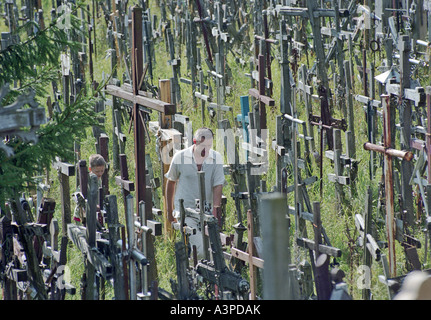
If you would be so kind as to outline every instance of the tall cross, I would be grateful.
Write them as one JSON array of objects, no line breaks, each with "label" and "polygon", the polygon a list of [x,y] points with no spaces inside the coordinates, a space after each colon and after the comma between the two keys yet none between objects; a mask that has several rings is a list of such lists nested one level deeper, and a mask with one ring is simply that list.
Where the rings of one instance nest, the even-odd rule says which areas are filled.
[{"label": "tall cross", "polygon": [[258,56],[259,80],[259,84],[258,82],[259,88],[257,89],[253,88],[249,90],[249,94],[255,98],[259,101],[259,119],[258,134],[259,136],[262,129],[267,129],[266,112],[266,106],[275,106],[275,100],[270,97],[265,95],[265,81],[264,58],[263,54]]},{"label": "tall cross", "polygon": [[310,124],[318,126],[321,128],[320,143],[321,152],[320,159],[320,193],[322,197],[323,183],[322,179],[323,175],[323,162],[322,164],[323,156],[323,130],[327,133],[327,138],[328,148],[333,151],[333,128],[340,129],[346,132],[347,126],[345,119],[335,119],[331,116],[329,108],[328,97],[326,88],[321,84],[318,89],[321,102],[321,113],[320,117],[315,115],[309,114]]},{"label": "tall cross", "polygon": [[125,88],[112,85],[106,85],[106,93],[133,102],[133,116],[135,151],[135,171],[136,182],[135,186],[136,192],[136,207],[139,207],[139,201],[145,201],[145,192],[146,188],[145,177],[146,173],[145,158],[145,126],[143,113],[148,109],[157,111],[169,115],[175,114],[176,110],[176,106],[153,98],[144,91],[140,90],[144,75],[143,70],[142,20],[142,8],[134,6],[132,10],[132,77],[133,83],[131,92]]},{"label": "tall cross", "polygon": [[411,161],[414,155],[409,151],[403,151],[392,149],[391,127],[390,120],[391,120],[390,113],[390,95],[383,95],[383,114],[384,122],[383,120],[384,134],[384,146],[376,145],[368,142],[364,144],[364,149],[376,151],[384,154],[384,166],[386,210],[386,228],[389,253],[389,272],[391,277],[396,275],[395,237],[396,233],[396,228],[394,216],[394,192],[393,187],[394,185],[392,167],[392,157],[398,157],[407,161]]},{"label": "tall cross", "polygon": [[[139,208],[139,203],[142,201],[147,202],[146,191],[146,176],[145,143],[146,125],[144,122],[144,112],[148,112],[148,110],[155,110],[166,115],[173,115],[176,111],[176,106],[151,97],[147,92],[140,90],[145,76],[143,65],[143,53],[142,8],[135,6],[132,9],[132,46],[131,50],[132,56],[132,88],[131,92],[127,88],[110,85],[106,85],[106,93],[132,102],[133,106],[132,113],[133,118],[134,134],[135,174],[135,198],[136,204],[135,208]],[[150,281],[158,275],[154,265],[152,265],[149,270],[151,274],[149,278]],[[153,244],[150,240],[148,244],[148,254],[150,259],[154,252]],[[146,216],[150,219],[152,216],[151,206],[146,206]]]}]

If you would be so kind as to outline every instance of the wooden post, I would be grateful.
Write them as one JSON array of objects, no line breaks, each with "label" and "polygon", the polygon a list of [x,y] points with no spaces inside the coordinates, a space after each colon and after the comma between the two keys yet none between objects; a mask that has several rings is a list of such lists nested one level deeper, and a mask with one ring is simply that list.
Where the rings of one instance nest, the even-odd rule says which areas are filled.
[{"label": "wooden post", "polygon": [[[406,211],[406,219],[410,226],[414,224],[413,202],[412,191],[412,187],[409,182],[411,175],[412,177],[413,166],[411,162],[402,160],[401,165],[402,179],[401,183],[403,203],[401,208]],[[410,59],[411,46],[410,38],[407,34],[399,37],[398,47],[400,54],[400,85],[401,93],[404,93],[405,89],[410,89],[410,78],[411,68],[409,59]],[[411,151],[410,141],[411,137],[412,111],[411,102],[409,99],[405,99],[400,106],[400,114],[399,114],[401,129],[401,148],[404,150]]]},{"label": "wooden post", "polygon": [[390,277],[394,277],[396,273],[395,238],[396,232],[396,228],[394,214],[394,184],[393,180],[392,157],[395,156],[407,161],[411,161],[414,155],[409,151],[401,151],[393,149],[393,146],[391,134],[390,99],[390,95],[383,95],[384,134],[384,146],[380,146],[369,143],[364,144],[364,149],[376,151],[384,154],[385,197],[386,213],[386,229],[388,244],[389,268]]},{"label": "wooden post", "polygon": [[125,300],[124,282],[124,278],[123,271],[121,267],[121,260],[122,258],[121,251],[117,249],[117,243],[120,239],[120,226],[118,218],[117,199],[115,195],[109,195],[105,197],[106,205],[105,204],[107,217],[106,218],[107,225],[109,232],[109,240],[111,249],[110,252],[111,263],[113,264],[113,282],[115,298],[117,300]]},{"label": "wooden post", "polygon": [[[169,159],[169,154],[164,155],[164,153],[169,152],[169,148],[166,148],[168,141],[160,141],[160,152],[162,161],[161,168],[162,190],[163,195],[165,193],[167,180],[164,175],[169,171],[170,164],[165,160]],[[170,103],[171,101],[171,84],[169,79],[165,79],[163,80],[159,80],[160,92],[160,100]],[[164,231],[165,235],[170,235],[172,231],[172,227],[170,223],[168,223],[167,210],[167,205],[166,198],[164,195],[163,200],[163,215],[165,223],[164,224]],[[160,119],[159,124],[161,129],[171,128],[173,124],[173,116],[171,115],[160,114]]]},{"label": "wooden post", "polygon": [[[11,224],[11,219],[6,215],[0,218],[0,265],[2,269],[6,268],[7,263],[12,260],[13,252],[13,232]],[[16,300],[16,289],[15,282],[7,277],[4,279],[3,294],[3,300]]]},{"label": "wooden post", "polygon": [[[87,200],[86,221],[86,238],[89,248],[96,248],[96,223],[97,217],[96,210],[98,188],[97,175],[90,173],[90,178],[88,191],[89,191]],[[96,274],[95,269],[93,265],[87,261],[86,266],[86,281],[85,296],[85,300],[96,300],[97,293],[95,285],[96,281]]]},{"label": "wooden post", "polygon": [[70,194],[69,177],[75,175],[75,166],[71,164],[60,162],[54,162],[54,168],[57,169],[60,185],[60,189],[62,208],[62,235],[67,237],[67,224],[71,223],[71,215]]},{"label": "wooden post", "polygon": [[[132,47],[131,51],[132,59],[132,77],[133,83],[131,93],[128,87],[122,88],[111,85],[106,86],[106,93],[128,100],[133,103],[132,115],[133,117],[135,158],[135,176],[136,182],[135,186],[136,202],[135,208],[139,208],[139,201],[146,201],[146,176],[145,153],[145,117],[144,112],[148,111],[147,109],[155,110],[170,115],[175,114],[176,108],[174,105],[152,98],[149,93],[141,90],[144,75],[143,68],[143,53],[142,8],[134,6],[132,10]],[[152,282],[157,276],[156,264],[151,264],[149,281]],[[149,240],[148,247],[148,253],[150,260],[154,255],[154,244]],[[151,208],[147,208],[148,211],[151,215]]]},{"label": "wooden post", "polygon": [[289,226],[289,220],[286,216],[287,202],[287,195],[280,193],[261,195],[260,219],[262,228],[263,246],[263,258],[265,262],[265,266],[263,276],[263,293],[264,299],[277,300],[282,300],[291,299],[290,293],[289,266],[291,260],[290,253]]},{"label": "wooden post", "polygon": [[209,260],[209,251],[208,253],[209,246],[208,239],[205,234],[204,229],[205,231],[205,223],[204,219],[205,211],[206,193],[205,186],[205,172],[203,171],[198,171],[198,180],[200,191],[199,205],[200,213],[199,217],[200,217],[201,232],[203,248],[203,254],[206,260]]}]

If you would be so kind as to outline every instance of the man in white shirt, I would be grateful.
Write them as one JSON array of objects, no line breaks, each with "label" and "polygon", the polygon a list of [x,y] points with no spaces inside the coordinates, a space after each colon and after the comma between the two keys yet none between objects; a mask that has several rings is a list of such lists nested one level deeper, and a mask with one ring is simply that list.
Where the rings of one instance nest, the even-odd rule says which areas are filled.
[{"label": "man in white shirt", "polygon": [[[174,221],[180,217],[180,209],[179,200],[184,199],[184,208],[195,208],[195,200],[200,198],[198,171],[205,171],[205,181],[206,201],[213,207],[213,215],[217,217],[220,212],[223,185],[225,181],[223,167],[223,160],[221,154],[211,149],[213,142],[213,134],[211,130],[207,128],[199,128],[194,135],[193,145],[174,154],[171,163],[169,171],[165,175],[168,180],[166,186],[167,214],[170,222]],[[197,247],[198,258],[203,258],[202,236],[200,228],[199,220],[191,217],[186,217],[186,224],[191,227],[196,228],[197,233],[189,237],[190,244]]]}]

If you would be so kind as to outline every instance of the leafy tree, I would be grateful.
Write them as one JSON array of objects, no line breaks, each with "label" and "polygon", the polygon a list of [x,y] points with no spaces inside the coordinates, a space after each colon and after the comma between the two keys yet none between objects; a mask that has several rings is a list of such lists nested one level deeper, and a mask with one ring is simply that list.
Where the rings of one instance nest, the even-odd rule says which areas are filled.
[{"label": "leafy tree", "polygon": [[[9,147],[13,147],[14,155],[9,157],[0,149],[0,205],[4,210],[4,199],[16,199],[18,193],[22,192],[33,182],[33,178],[51,166],[52,161],[57,157],[65,161],[73,161],[73,142],[85,137],[86,127],[100,125],[93,105],[101,98],[100,90],[103,86],[103,83],[95,90],[87,83],[73,103],[65,104],[59,100],[61,112],[55,112],[51,118],[37,130],[38,143],[27,142],[10,134],[8,141],[3,142]],[[41,29],[34,21],[28,21],[15,32],[25,40],[11,45],[0,52],[0,88],[6,84],[19,83],[19,88],[12,89],[0,103],[0,108],[14,102],[18,96],[30,90],[35,91],[37,101],[45,101],[48,95],[47,88],[51,88],[51,81],[61,82],[61,67],[60,58],[61,54],[76,52],[83,44],[69,40],[69,32],[80,32],[80,20],[73,13],[81,9],[82,5],[77,4],[70,13],[70,29],[62,27],[59,21],[62,17],[53,20],[45,29]]]}]

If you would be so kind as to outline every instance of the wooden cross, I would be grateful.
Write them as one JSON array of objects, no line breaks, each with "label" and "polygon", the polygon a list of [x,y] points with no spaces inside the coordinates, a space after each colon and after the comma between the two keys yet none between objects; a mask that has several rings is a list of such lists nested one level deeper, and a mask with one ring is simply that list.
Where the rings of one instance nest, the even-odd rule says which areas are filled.
[{"label": "wooden cross", "polygon": [[[56,202],[51,198],[43,198],[40,205],[37,209],[38,210],[36,220],[38,224],[49,225],[53,216],[55,210]],[[34,238],[33,243],[34,248],[36,253],[36,255],[40,262],[42,261],[44,236],[40,235]]]},{"label": "wooden cross", "polygon": [[121,237],[120,234],[120,229],[125,227],[119,223],[119,220],[117,206],[117,199],[115,195],[108,195],[105,199],[105,204],[104,209],[106,213],[106,219],[107,227],[109,231],[110,259],[113,267],[113,271],[112,275],[115,298],[117,300],[124,300],[129,297],[128,292],[128,278],[124,271],[127,267],[126,263],[123,263],[123,255],[121,249],[116,246]]},{"label": "wooden cross", "polygon": [[326,132],[327,141],[328,149],[333,150],[333,128],[342,129],[340,130],[347,131],[347,125],[345,119],[336,119],[331,116],[329,108],[328,99],[327,89],[322,85],[320,85],[318,91],[319,89],[319,95],[321,102],[321,113],[320,117],[315,115],[309,114],[309,120],[311,125],[319,126],[321,128],[320,139],[320,149],[321,153],[320,160],[320,190],[321,196],[323,191],[323,171],[323,150],[324,146],[323,137],[323,133]]},{"label": "wooden cross", "polygon": [[135,144],[136,182],[136,196],[137,205],[145,199],[145,191],[146,187],[145,178],[145,130],[143,120],[143,114],[147,109],[154,110],[169,115],[175,114],[175,105],[152,98],[146,92],[142,91],[140,86],[143,80],[143,56],[142,52],[143,48],[142,43],[142,8],[134,6],[132,10],[132,28],[133,32],[132,37],[132,75],[133,83],[131,92],[125,88],[121,88],[111,85],[106,85],[106,93],[133,102],[133,119]]},{"label": "wooden cross", "polygon": [[19,243],[22,247],[22,249],[25,254],[28,278],[35,290],[36,299],[47,300],[47,293],[45,289],[42,272],[39,266],[39,261],[36,255],[36,252],[33,245],[34,237],[37,236],[42,236],[47,234],[47,226],[43,224],[38,224],[31,222],[28,216],[28,209],[24,209],[16,195],[15,200],[11,202],[12,206],[10,210],[14,213],[16,232],[18,235]]},{"label": "wooden cross", "polygon": [[341,132],[338,128],[333,130],[334,142],[334,149],[326,151],[325,155],[333,161],[335,174],[328,174],[328,180],[337,184],[335,186],[337,197],[338,213],[343,211],[342,204],[344,204],[344,193],[342,185],[349,185],[351,182],[349,176],[344,176],[344,167],[347,162],[351,163],[351,159],[346,159],[346,157],[343,157],[343,163],[342,160],[342,153]]},{"label": "wooden cross", "polygon": [[[276,7],[277,13],[286,16],[294,16],[302,18],[309,19],[312,28],[314,47],[313,45],[316,56],[316,60],[318,71],[318,73],[324,87],[328,88],[328,80],[326,68],[326,61],[324,52],[322,36],[321,35],[320,18],[325,17],[330,17],[335,18],[336,15],[335,10],[330,10],[318,8],[318,3],[315,1],[307,1],[307,8],[302,8],[278,5]],[[349,16],[349,10],[340,9],[337,13],[339,17],[345,17]]]},{"label": "wooden cross", "polygon": [[[423,201],[425,212],[428,220],[430,219],[431,209],[431,151],[431,135],[429,134],[431,131],[431,87],[427,86],[425,90],[426,92],[426,101],[427,123],[426,128],[425,141],[420,139],[414,138],[411,139],[411,147],[414,149],[419,150],[419,156],[418,158],[410,180],[410,184],[415,183],[419,186]],[[426,167],[427,178],[426,180],[421,177],[421,173],[425,171],[425,165]]]},{"label": "wooden cross", "polygon": [[50,283],[50,292],[52,300],[64,300],[66,292],[73,295],[77,291],[74,287],[67,283],[63,283],[63,274],[64,270],[62,268],[67,264],[67,252],[68,240],[67,235],[62,236],[60,248],[58,248],[58,237],[59,229],[58,222],[55,218],[50,221],[50,241],[45,241],[43,244],[43,255],[51,259],[51,265],[50,272],[45,281],[45,283]]},{"label": "wooden cross", "polygon": [[[376,120],[377,108],[381,107],[381,101],[373,99],[369,97],[361,95],[356,95],[355,100],[364,104],[364,109],[366,113],[368,138],[368,141],[375,144],[376,143],[377,129],[377,124]],[[375,164],[374,156],[374,152],[370,151],[370,178],[373,178],[374,174],[374,162]]]},{"label": "wooden cross", "polygon": [[216,62],[216,66],[215,70],[208,70],[209,75],[213,78],[216,84],[216,103],[212,102],[209,102],[208,108],[212,110],[212,114],[214,114],[214,110],[216,110],[217,120],[220,121],[222,120],[222,115],[221,111],[227,112],[232,111],[233,107],[225,105],[225,93],[226,89],[225,82],[225,73],[223,70],[223,56],[216,52],[215,56]]},{"label": "wooden cross", "polygon": [[252,211],[248,209],[247,214],[247,221],[248,243],[248,247],[247,252],[242,251],[234,247],[231,248],[232,257],[234,257],[243,261],[248,262],[249,266],[250,287],[251,295],[251,300],[255,300],[257,296],[257,267],[262,269],[264,264],[263,259],[256,257],[256,251],[253,239],[254,239],[254,228]]},{"label": "wooden cross", "polygon": [[222,245],[219,232],[218,231],[218,223],[216,218],[210,216],[207,220],[209,238],[212,254],[213,263],[202,259],[196,266],[196,272],[211,283],[215,285],[217,298],[226,299],[225,294],[227,290],[239,298],[245,298],[249,288],[249,283],[237,273],[230,271],[227,267],[222,249]]},{"label": "wooden cross", "polygon": [[106,165],[105,171],[104,172],[101,178],[102,194],[102,198],[104,198],[104,196],[109,195],[109,156],[108,143],[109,139],[107,135],[105,133],[101,133],[99,137],[99,154],[104,158]]},{"label": "wooden cross", "polygon": [[210,46],[210,42],[208,36],[207,26],[205,23],[207,22],[207,18],[204,18],[203,15],[205,10],[202,10],[201,4],[201,0],[195,0],[198,11],[199,17],[198,19],[197,17],[193,19],[193,22],[200,22],[201,24],[202,33],[204,38],[205,46],[207,54],[208,60],[211,65],[213,62],[212,55]]},{"label": "wooden cross", "polygon": [[126,207],[127,202],[126,201],[127,197],[130,193],[131,192],[135,190],[135,186],[134,182],[129,180],[129,177],[127,165],[127,157],[124,153],[119,155],[120,161],[120,176],[116,176],[115,178],[116,182],[117,185],[121,186],[123,197],[123,201],[126,209],[127,205]]},{"label": "wooden cross", "polygon": [[[8,157],[14,155],[14,149],[3,143],[4,137],[7,136],[11,137],[16,136],[26,141],[37,142],[37,137],[36,132],[40,126],[46,122],[45,108],[41,107],[35,99],[35,92],[31,91],[20,95],[13,104],[4,106],[2,103],[10,91],[8,83],[0,88],[0,137],[2,138],[0,142],[0,149],[4,150]],[[30,108],[22,108],[26,105],[30,106]],[[22,130],[25,128],[29,130]]]},{"label": "wooden cross", "polygon": [[258,89],[253,88],[249,89],[249,94],[257,100],[259,104],[258,111],[259,109],[259,120],[257,128],[258,132],[258,136],[261,136],[261,130],[267,129],[266,112],[266,106],[275,106],[275,100],[265,94],[265,71],[264,67],[265,63],[263,55],[258,55],[258,64],[259,76]]},{"label": "wooden cross", "polygon": [[364,144],[364,150],[372,150],[384,154],[384,165],[386,209],[386,229],[389,252],[389,267],[390,277],[395,276],[396,272],[395,240],[396,230],[394,215],[394,200],[392,162],[392,157],[397,157],[406,161],[411,161],[414,155],[409,151],[402,151],[394,149],[391,135],[390,99],[390,95],[382,95],[383,101],[384,137],[384,144],[383,146],[372,144],[368,142]]},{"label": "wooden cross", "polygon": [[[363,249],[363,254],[362,263],[369,268],[371,268],[371,257],[376,261],[380,261],[381,256],[381,252],[380,248],[378,244],[372,235],[372,195],[371,188],[368,186],[365,201],[365,210],[364,214],[355,214],[355,224],[358,231],[360,235],[359,240],[359,244]],[[362,298],[365,300],[369,300],[371,297],[371,293],[369,287],[365,284],[362,290]]]},{"label": "wooden cross", "polygon": [[63,236],[67,236],[67,224],[71,223],[71,215],[70,194],[69,177],[75,175],[75,166],[64,162],[56,161],[53,166],[58,171],[58,175],[60,184],[60,188],[62,208],[62,223],[63,227],[62,230]]},{"label": "wooden cross", "polygon": [[[12,260],[14,249],[13,236],[14,238],[13,230],[11,224],[11,217],[7,215],[0,218],[0,259],[0,266],[4,271],[8,265]],[[3,288],[2,292],[4,300],[17,300],[16,294],[16,290],[17,289],[13,288],[14,282],[12,277],[6,277],[3,281]],[[7,274],[7,272],[4,273]]]},{"label": "wooden cross", "polygon": [[[311,99],[313,95],[313,87],[308,84],[308,71],[306,65],[302,64],[299,69],[299,72],[296,91],[302,95],[306,110],[308,114],[312,114],[312,106]],[[311,137],[314,137],[314,128],[308,121],[308,126],[309,126],[308,130]],[[311,140],[312,151],[315,152],[316,148],[314,139]]]},{"label": "wooden cross", "polygon": [[211,98],[209,95],[205,95],[205,90],[209,88],[204,82],[204,72],[202,69],[200,52],[200,48],[198,46],[196,49],[196,71],[199,78],[197,82],[197,86],[194,91],[194,96],[199,99],[201,100],[201,113],[202,125],[204,124],[205,116],[205,102],[210,102]]},{"label": "wooden cross", "polygon": [[[267,78],[270,84],[269,90],[269,94],[271,97],[273,90],[272,83],[271,60],[271,44],[278,44],[278,40],[270,39],[269,36],[269,31],[267,19],[267,14],[263,14],[264,36],[256,35],[254,36],[255,40],[255,52],[257,53],[260,47],[259,42],[264,46],[264,50],[265,62]],[[260,53],[263,54],[263,52]]]},{"label": "wooden cross", "polygon": [[291,86],[291,74],[289,66],[290,62],[289,59],[287,27],[286,22],[284,19],[280,21],[280,50],[281,58],[280,65],[282,70],[280,82],[281,89],[280,102],[280,109],[281,113],[286,114],[284,113],[291,114],[291,105],[290,107],[292,93]]},{"label": "wooden cross", "polygon": [[[408,35],[399,36],[398,43],[398,48],[400,56],[399,68],[400,68],[400,85],[387,84],[386,87],[388,94],[394,94],[399,96],[399,115],[401,131],[400,134],[401,149],[409,151],[411,150],[410,141],[411,140],[412,108],[411,104],[413,100],[418,106],[425,97],[423,88],[410,89],[411,83],[410,77],[411,69],[411,65],[409,60],[411,49],[411,41]],[[406,219],[411,226],[414,222],[413,206],[412,187],[409,182],[414,167],[410,161],[402,161],[401,164],[402,179],[401,184],[403,202],[402,203],[403,209],[407,211]],[[393,89],[396,89],[395,93]]]},{"label": "wooden cross", "polygon": [[[311,124],[319,127],[326,132],[327,138],[328,149],[333,150],[333,138],[332,129],[337,128],[346,131],[347,129],[347,124],[345,119],[336,119],[332,117],[329,107],[328,98],[329,100],[328,94],[328,90],[321,84],[318,89],[319,93],[319,97],[321,102],[321,115],[317,116],[310,114],[309,117]],[[322,140],[322,134],[321,137]],[[323,150],[320,151],[323,152]]]},{"label": "wooden cross", "polygon": [[[155,264],[154,257],[150,257],[146,254],[147,246],[146,236],[153,231],[146,226],[146,221],[136,221],[135,216],[133,202],[133,197],[129,194],[127,197],[127,202],[126,221],[128,250],[127,254],[130,259],[129,264],[129,275],[130,297],[131,300],[144,299],[148,297],[148,279],[152,279],[147,274],[147,266],[150,261]],[[139,249],[136,237],[136,226],[143,234],[142,250]],[[137,209],[139,211],[140,219],[145,218],[145,203],[152,203],[147,200],[146,202],[142,201]],[[138,286],[139,282],[137,278],[137,265],[141,270],[140,274],[141,278],[141,284],[140,282],[142,292],[138,293]],[[155,231],[154,235],[159,235],[161,230],[161,225],[157,224],[158,226]]]},{"label": "wooden cross", "polygon": [[86,227],[83,229],[73,224],[68,224],[68,235],[71,240],[81,251],[87,257],[86,262],[86,284],[83,298],[86,300],[94,300],[98,298],[97,288],[95,285],[97,276],[96,271],[105,279],[111,276],[112,270],[112,265],[107,259],[97,248],[97,240],[96,236],[97,230],[97,209],[98,193],[99,189],[96,175],[92,173],[89,176],[88,193],[86,199],[87,199],[86,218]]},{"label": "wooden cross", "polygon": [[[145,91],[141,91],[141,85],[144,77],[143,68],[142,19],[142,8],[134,6],[132,10],[132,77],[133,83],[131,92],[124,88],[120,88],[110,85],[105,86],[107,93],[132,102],[133,106],[132,114],[133,118],[134,133],[135,177],[136,208],[139,208],[139,201],[146,201],[146,176],[145,153],[145,132],[144,113],[148,110],[155,110],[166,115],[173,115],[176,111],[176,106],[151,97]],[[148,243],[149,256],[153,254],[152,244]],[[151,217],[152,210],[149,205],[146,213]]]},{"label": "wooden cross", "polygon": [[187,84],[191,85],[192,89],[193,101],[193,105],[195,109],[197,106],[197,101],[195,93],[197,88],[201,87],[198,78],[198,70],[200,67],[200,57],[197,55],[201,52],[197,49],[196,28],[195,24],[191,22],[190,17],[190,13],[188,10],[186,13],[186,18],[185,22],[186,26],[186,55],[188,64],[186,69],[190,71],[191,79],[187,79],[183,77],[180,77],[180,81]]},{"label": "wooden cross", "polygon": [[173,37],[172,32],[170,27],[168,27],[167,32],[167,39],[170,58],[167,63],[171,66],[173,77],[171,78],[172,80],[172,89],[174,94],[173,94],[172,98],[174,99],[174,103],[177,104],[181,103],[181,92],[179,84],[179,79],[181,62],[181,58],[176,57],[175,52],[175,43]]}]

